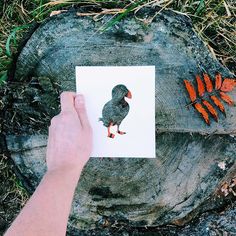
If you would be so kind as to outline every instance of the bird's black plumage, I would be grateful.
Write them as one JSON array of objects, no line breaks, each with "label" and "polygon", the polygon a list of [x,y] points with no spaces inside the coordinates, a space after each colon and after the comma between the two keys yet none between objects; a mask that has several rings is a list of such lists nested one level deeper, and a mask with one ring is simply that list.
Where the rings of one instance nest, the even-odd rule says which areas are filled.
[{"label": "bird's black plumage", "polygon": [[122,84],[118,84],[120,85],[116,85],[112,90],[112,99],[105,104],[102,111],[102,118],[98,119],[101,121],[103,121],[103,125],[107,127],[112,123],[114,125],[120,125],[122,121],[127,115],[129,111],[129,105],[125,100],[124,98],[126,97],[128,93],[130,93],[126,86]]}]

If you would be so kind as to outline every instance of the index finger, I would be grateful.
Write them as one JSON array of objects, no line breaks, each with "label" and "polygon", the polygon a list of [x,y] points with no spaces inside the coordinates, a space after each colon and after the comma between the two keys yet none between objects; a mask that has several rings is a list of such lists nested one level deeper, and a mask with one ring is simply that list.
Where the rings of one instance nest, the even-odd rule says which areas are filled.
[{"label": "index finger", "polygon": [[75,110],[74,101],[76,94],[73,92],[62,92],[60,96],[61,109],[61,113],[62,112],[74,111]]}]

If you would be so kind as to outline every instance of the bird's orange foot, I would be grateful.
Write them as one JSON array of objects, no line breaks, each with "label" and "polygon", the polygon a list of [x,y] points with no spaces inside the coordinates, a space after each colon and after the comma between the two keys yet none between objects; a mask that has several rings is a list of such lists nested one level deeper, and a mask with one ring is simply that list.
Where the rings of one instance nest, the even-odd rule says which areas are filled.
[{"label": "bird's orange foot", "polygon": [[118,131],[116,132],[122,135],[127,133],[122,131],[121,131]]},{"label": "bird's orange foot", "polygon": [[109,138],[114,138],[115,136],[115,135],[111,133],[109,134],[108,135]]}]

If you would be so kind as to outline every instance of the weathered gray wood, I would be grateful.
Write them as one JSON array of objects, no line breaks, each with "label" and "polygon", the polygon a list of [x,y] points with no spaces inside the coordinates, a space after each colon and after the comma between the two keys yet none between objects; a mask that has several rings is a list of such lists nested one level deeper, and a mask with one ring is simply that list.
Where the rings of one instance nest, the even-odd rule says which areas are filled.
[{"label": "weathered gray wood", "polygon": [[[37,77],[39,81],[42,76],[60,84],[62,90],[70,90],[75,89],[75,65],[156,65],[156,159],[101,159],[91,158],[86,167],[77,188],[73,205],[70,223],[70,229],[88,229],[102,223],[106,219],[114,218],[123,221],[126,225],[141,226],[160,225],[172,223],[181,224],[186,222],[199,213],[217,206],[216,202],[221,202],[222,198],[218,197],[217,190],[224,179],[230,178],[236,171],[236,139],[232,135],[236,131],[235,107],[226,107],[227,119],[220,115],[219,124],[212,121],[212,125],[208,127],[192,107],[185,108],[189,100],[182,81],[186,79],[193,81],[196,74],[205,70],[212,76],[217,72],[221,72],[225,76],[230,76],[229,71],[212,58],[209,52],[194,32],[188,18],[169,11],[165,11],[158,15],[150,25],[144,25],[138,20],[131,17],[124,20],[108,31],[101,34],[97,32],[107,17],[103,21],[95,22],[89,17],[79,17],[73,12],[53,17],[39,27],[27,42],[18,59],[15,80],[24,81],[29,77]],[[35,132],[45,133],[29,135],[24,128],[25,134],[18,136],[7,134],[7,143],[13,160],[34,188],[39,181],[45,170],[45,164],[46,128],[34,127]],[[156,12],[152,10],[147,10],[139,16],[151,15]],[[225,171],[217,165],[223,161],[226,165]],[[56,100],[58,96],[56,92],[51,94]],[[236,101],[236,94],[232,91],[231,95]],[[31,103],[25,105],[37,110]],[[23,97],[28,97],[27,93],[23,93]],[[34,86],[29,82],[29,89]]]},{"label": "weathered gray wood", "polygon": [[[111,30],[102,34],[96,31],[102,26],[103,22],[98,22],[94,23],[90,18],[84,17],[78,17],[74,14],[57,16],[41,26],[32,36],[24,49],[20,55],[18,62],[16,75],[17,79],[33,74],[39,76],[52,77],[59,81],[63,89],[74,89],[75,85],[74,81],[75,77],[74,69],[76,65],[111,65],[115,66],[124,65],[156,65],[156,115],[157,129],[161,131],[184,132],[221,133],[231,133],[235,132],[236,122],[235,116],[236,112],[236,107],[230,108],[226,105],[226,111],[228,115],[226,119],[220,113],[220,118],[223,122],[217,123],[213,121],[211,126],[207,127],[197,113],[192,109],[187,109],[185,104],[189,103],[189,98],[183,85],[183,80],[187,79],[191,81],[195,81],[195,75],[206,71],[214,78],[215,73],[221,72],[223,76],[228,77],[232,76],[229,71],[212,58],[208,50],[193,31],[187,17],[181,16],[169,12],[166,14],[161,14],[161,17],[157,17],[151,25],[143,25],[132,17],[119,24]],[[236,94],[233,92],[232,96],[236,101]]]}]

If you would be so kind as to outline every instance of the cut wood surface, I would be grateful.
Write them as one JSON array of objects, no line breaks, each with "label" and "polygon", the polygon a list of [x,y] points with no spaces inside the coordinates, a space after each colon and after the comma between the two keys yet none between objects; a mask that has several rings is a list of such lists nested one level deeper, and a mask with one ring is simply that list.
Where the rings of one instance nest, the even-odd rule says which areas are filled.
[{"label": "cut wood surface", "polygon": [[[78,185],[73,204],[69,226],[71,232],[95,228],[104,223],[104,218],[108,222],[112,219],[122,222],[128,227],[155,226],[169,224],[183,225],[194,217],[205,211],[224,205],[224,197],[220,190],[222,184],[236,175],[236,139],[233,135],[236,130],[236,108],[225,105],[227,117],[219,112],[219,120],[218,124],[211,117],[211,126],[207,125],[192,106],[187,106],[190,102],[183,82],[186,78],[196,86],[195,76],[207,72],[214,82],[216,73],[220,72],[224,78],[233,78],[232,74],[217,61],[213,59],[207,48],[194,32],[190,21],[187,17],[168,11],[163,11],[154,18],[151,24],[145,25],[142,21],[129,16],[107,31],[100,33],[99,28],[108,20],[109,16],[105,16],[102,20],[95,22],[91,17],[78,17],[75,11],[58,15],[52,17],[35,30],[18,57],[15,74],[15,81],[26,82],[29,90],[34,88],[40,107],[39,111],[36,105],[26,101],[23,105],[24,109],[30,108],[35,120],[39,119],[44,125],[31,127],[28,132],[22,119],[22,134],[18,128],[18,136],[11,132],[15,128],[10,128],[6,134],[7,145],[12,158],[29,185],[34,189],[46,170],[45,159],[45,154],[47,139],[47,127],[50,119],[40,116],[41,107],[45,107],[44,112],[51,116],[58,110],[58,84],[61,90],[75,90],[75,66],[97,66],[156,65],[156,158],[152,159],[118,158],[120,159],[91,158],[84,170]],[[143,18],[154,15],[157,9],[146,9],[140,11],[138,16]],[[21,105],[23,100],[28,101],[30,96],[34,100],[34,93],[21,93]],[[236,102],[236,94],[233,90],[230,95]],[[13,103],[13,107],[20,103],[17,97]],[[50,86],[44,86],[45,77]],[[50,91],[50,97],[41,98]],[[10,120],[11,114],[8,110],[6,114]],[[35,80],[40,86],[35,88]],[[50,112],[52,107],[55,112]],[[141,108],[145,112],[145,107]]]}]

